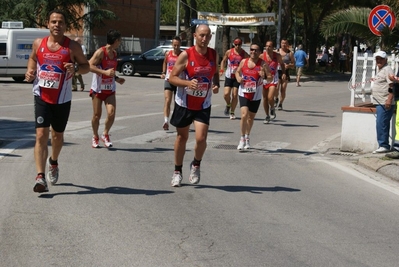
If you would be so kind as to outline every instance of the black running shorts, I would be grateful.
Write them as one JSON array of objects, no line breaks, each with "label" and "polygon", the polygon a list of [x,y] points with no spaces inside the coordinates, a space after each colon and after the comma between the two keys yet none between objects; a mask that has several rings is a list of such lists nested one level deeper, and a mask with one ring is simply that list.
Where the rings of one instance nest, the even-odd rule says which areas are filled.
[{"label": "black running shorts", "polygon": [[211,107],[201,110],[191,110],[187,109],[176,104],[174,106],[174,110],[170,121],[171,125],[172,125],[178,128],[183,128],[188,126],[194,121],[198,121],[208,125],[210,121]]},{"label": "black running shorts", "polygon": [[246,106],[247,108],[248,106],[248,110],[253,113],[257,113],[258,110],[261,102],[261,100],[258,100],[252,101],[244,97],[240,96],[239,95],[239,99],[240,107]]},{"label": "black running shorts", "polygon": [[35,123],[35,128],[42,128],[51,126],[54,131],[59,132],[64,132],[66,127],[70,112],[71,105],[71,101],[61,104],[50,104],[45,102],[38,96],[34,96],[34,101]]},{"label": "black running shorts", "polygon": [[225,78],[225,85],[223,86],[228,87],[234,88],[232,87],[238,88],[240,84],[238,82],[235,78],[233,79],[229,78]]},{"label": "black running shorts", "polygon": [[164,84],[164,88],[165,90],[169,90],[175,93],[176,93],[176,91],[177,87],[171,84],[167,81],[165,80]]}]

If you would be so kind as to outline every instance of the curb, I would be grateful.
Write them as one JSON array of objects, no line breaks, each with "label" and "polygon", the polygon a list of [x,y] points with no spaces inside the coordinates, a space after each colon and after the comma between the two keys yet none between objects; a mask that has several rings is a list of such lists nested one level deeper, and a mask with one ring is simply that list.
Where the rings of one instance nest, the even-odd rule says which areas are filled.
[{"label": "curb", "polygon": [[385,158],[369,157],[363,157],[358,160],[358,164],[363,167],[370,169],[387,177],[399,182],[399,161]]}]

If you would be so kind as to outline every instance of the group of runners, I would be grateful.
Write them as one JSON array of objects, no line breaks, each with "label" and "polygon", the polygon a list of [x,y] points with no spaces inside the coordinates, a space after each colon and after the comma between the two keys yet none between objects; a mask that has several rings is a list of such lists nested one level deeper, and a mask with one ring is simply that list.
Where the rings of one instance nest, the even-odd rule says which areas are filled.
[{"label": "group of runners", "polygon": [[[241,116],[241,137],[237,149],[241,150],[250,148],[249,137],[254,118],[258,110],[261,100],[263,100],[263,106],[266,116],[264,122],[266,125],[272,120],[276,118],[276,108],[282,111],[286,93],[287,85],[290,78],[289,70],[295,68],[295,62],[294,55],[289,48],[289,42],[285,39],[281,40],[281,48],[276,51],[272,41],[267,41],[264,48],[255,43],[254,46],[259,46],[255,51],[250,47],[249,55],[242,47],[242,40],[238,37],[233,40],[233,47],[226,51],[220,64],[219,75],[225,75],[224,94],[224,99],[226,103],[224,114],[232,120],[236,119],[235,111],[238,104],[240,104]],[[178,56],[183,52],[180,48],[181,44],[181,39],[177,36],[172,39],[173,50],[166,52],[163,64],[163,70],[161,78],[165,80],[164,85],[164,93],[165,97],[164,108],[164,119],[163,130],[169,130],[170,105],[177,88],[170,82],[169,78]],[[251,69],[255,68],[251,62],[259,62],[260,66],[266,66],[266,69],[256,67],[257,71],[270,72],[270,81],[264,74],[263,77],[253,77],[248,75],[248,60]],[[242,83],[244,77],[251,80],[251,84],[246,80]],[[248,89],[249,84],[254,88]]]},{"label": "group of runners", "polygon": [[[220,84],[219,76],[224,70],[227,62],[224,96],[227,104],[225,114],[235,119],[234,111],[239,102],[241,112],[241,135],[237,149],[241,150],[250,148],[249,137],[255,116],[263,98],[266,115],[265,123],[270,122],[270,116],[275,117],[275,107],[282,106],[285,95],[281,95],[280,101],[275,105],[275,92],[279,83],[284,84],[287,76],[286,71],[292,67],[292,56],[283,45],[281,49],[287,54],[276,53],[271,41],[266,42],[266,50],[258,43],[251,43],[249,54],[242,50],[242,41],[238,38],[233,41],[234,47],[225,53],[223,58],[220,72],[217,52],[208,46],[212,36],[209,25],[198,25],[194,33],[195,45],[183,51],[180,50],[181,39],[176,36],[172,42],[173,49],[166,54],[161,78],[165,79],[164,93],[165,97],[163,130],[169,130],[169,123],[175,127],[177,133],[174,145],[174,170],[171,182],[172,187],[179,187],[183,178],[182,168],[190,126],[194,123],[195,133],[195,143],[193,159],[190,165],[189,182],[196,185],[200,180],[200,166],[207,144],[207,137],[211,112],[211,95],[219,92]],[[115,98],[116,82],[122,84],[126,81],[116,75],[116,49],[121,43],[121,34],[115,30],[110,30],[107,34],[107,44],[95,51],[89,62],[85,56],[79,43],[70,39],[64,35],[68,21],[62,10],[54,10],[48,14],[49,36],[34,40],[32,52],[29,58],[25,80],[33,83],[36,129],[36,141],[34,152],[37,174],[33,191],[40,193],[49,191],[47,183],[56,184],[59,176],[58,159],[63,145],[64,133],[69,116],[72,97],[72,81],[74,75],[92,72],[93,76],[90,91],[93,107],[92,128],[93,132],[92,147],[97,148],[101,139],[106,147],[111,147],[112,143],[109,137],[109,131],[115,119],[116,102]],[[107,112],[104,129],[101,137],[98,133],[103,102]],[[170,107],[173,97],[175,102],[173,113],[169,122]],[[51,156],[49,157],[47,142],[51,133]],[[48,172],[46,177],[45,171],[48,160]]]},{"label": "group of runners", "polygon": [[[280,49],[275,51],[273,41],[267,41],[264,49],[260,44],[252,43],[248,53],[242,49],[242,41],[239,37],[233,40],[234,47],[226,51],[220,64],[220,71],[215,50],[207,47],[211,37],[210,28],[206,25],[198,25],[194,34],[195,45],[189,49],[182,51],[180,38],[176,36],[172,41],[172,50],[166,52],[161,77],[164,81],[164,115],[163,130],[169,130],[169,123],[177,128],[177,136],[174,147],[175,153],[175,169],[172,178],[171,186],[180,186],[182,179],[182,166],[190,125],[194,123],[196,143],[194,151],[194,157],[190,167],[189,181],[194,184],[198,183],[200,179],[200,165],[206,146],[206,140],[209,124],[211,105],[211,95],[218,92],[220,87],[219,76],[225,75],[224,97],[226,104],[224,114],[232,120],[236,119],[235,110],[238,104],[240,105],[240,130],[241,134],[237,150],[250,149],[250,134],[255,116],[263,98],[263,105],[266,115],[264,122],[266,124],[276,117],[276,108],[282,110],[289,78],[289,69],[295,68],[295,60],[286,39],[282,40]],[[173,114],[169,122],[171,103],[174,95],[175,101]],[[280,99],[278,93],[280,85]]]}]

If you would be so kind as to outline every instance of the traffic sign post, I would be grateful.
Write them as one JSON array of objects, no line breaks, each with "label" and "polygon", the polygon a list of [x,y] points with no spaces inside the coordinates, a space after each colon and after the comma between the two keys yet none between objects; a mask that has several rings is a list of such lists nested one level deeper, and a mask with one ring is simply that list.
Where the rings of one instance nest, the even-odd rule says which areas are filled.
[{"label": "traffic sign post", "polygon": [[250,43],[252,43],[252,39],[254,38],[254,33],[252,31],[249,33]]},{"label": "traffic sign post", "polygon": [[391,30],[395,27],[396,23],[396,18],[394,13],[389,6],[385,5],[379,5],[374,8],[370,13],[368,20],[368,25],[372,33],[378,36],[381,36],[381,32],[380,32],[384,27],[388,26]]},{"label": "traffic sign post", "polygon": [[208,21],[209,20],[194,19],[191,20],[191,25],[205,24],[209,24]]}]

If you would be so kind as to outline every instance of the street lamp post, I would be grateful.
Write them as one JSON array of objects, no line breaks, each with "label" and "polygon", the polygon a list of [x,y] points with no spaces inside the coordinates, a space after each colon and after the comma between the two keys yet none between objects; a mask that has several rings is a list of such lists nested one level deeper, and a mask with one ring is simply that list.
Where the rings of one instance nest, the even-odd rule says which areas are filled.
[{"label": "street lamp post", "polygon": [[180,11],[179,13],[180,9],[180,0],[177,0],[177,9],[176,24],[176,36],[179,36],[180,28]]},{"label": "street lamp post", "polygon": [[155,37],[155,41],[156,45],[159,45],[160,29],[160,8],[161,10],[160,1],[162,0],[157,0],[156,5],[156,13],[155,30],[156,35]]},{"label": "street lamp post", "polygon": [[280,47],[281,31],[282,15],[282,0],[279,0],[278,17],[278,28],[277,33],[276,48],[279,49]]}]

